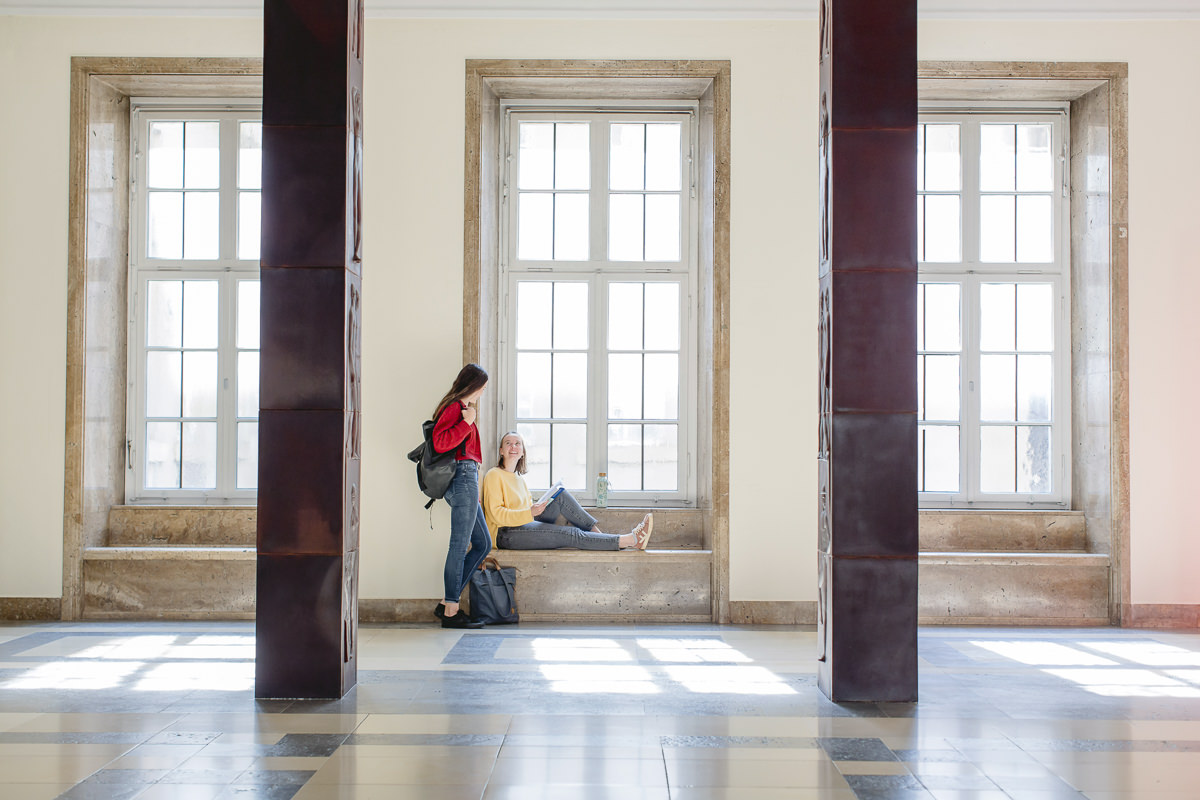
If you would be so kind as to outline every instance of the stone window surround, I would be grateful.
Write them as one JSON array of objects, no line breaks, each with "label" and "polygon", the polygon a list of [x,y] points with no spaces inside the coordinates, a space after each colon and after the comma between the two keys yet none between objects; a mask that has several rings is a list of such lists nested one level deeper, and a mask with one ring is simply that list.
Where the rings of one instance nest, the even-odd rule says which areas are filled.
[{"label": "stone window surround", "polygon": [[[72,58],[71,95],[67,386],[62,619],[78,619],[82,612],[82,554],[84,547],[101,545],[108,508],[122,501],[124,474],[124,351],[127,206],[118,176],[127,174],[129,96],[261,96],[261,59]],[[1058,99],[1101,104],[1109,127],[1103,154],[1110,165],[1106,308],[1091,310],[1079,320],[1087,323],[1098,312],[1108,326],[1096,356],[1108,358],[1108,417],[1096,428],[1112,449],[1105,460],[1107,475],[1094,475],[1092,483],[1109,487],[1084,508],[1083,479],[1077,476],[1073,500],[1088,513],[1088,529],[1108,532],[1088,545],[1112,556],[1112,622],[1119,624],[1153,623],[1155,616],[1170,617],[1171,609],[1146,609],[1138,615],[1128,602],[1128,524],[1127,115],[1127,67],[1124,63],[924,62],[919,67],[921,97],[931,99]],[[667,85],[707,100],[715,160],[711,168],[714,215],[704,221],[713,279],[709,319],[728,320],[729,218],[729,62],[565,61],[468,61],[467,69],[466,214],[464,220],[464,358],[478,358],[487,343],[487,283],[480,279],[494,258],[481,243],[494,233],[494,210],[482,207],[480,190],[496,177],[481,148],[491,134],[485,112],[519,87],[521,77],[565,77],[595,97],[595,78],[637,77],[643,91],[660,94]],[[809,622],[812,602],[796,601],[763,617],[765,603],[728,599],[728,322],[715,328],[706,357],[713,366],[711,427],[714,470],[707,489],[713,515],[705,533],[714,554],[713,608],[716,621]],[[89,206],[89,198],[101,194],[113,198],[101,208]],[[118,343],[120,356],[107,364],[102,353]],[[109,138],[98,143],[88,133],[105,129]],[[1098,440],[1089,455],[1103,451]]]}]

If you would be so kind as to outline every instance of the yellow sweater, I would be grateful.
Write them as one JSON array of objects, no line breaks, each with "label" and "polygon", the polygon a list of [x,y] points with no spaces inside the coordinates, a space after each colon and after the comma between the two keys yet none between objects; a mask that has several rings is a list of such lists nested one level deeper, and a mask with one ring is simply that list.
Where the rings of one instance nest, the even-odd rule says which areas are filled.
[{"label": "yellow sweater", "polygon": [[484,476],[482,487],[482,504],[486,521],[494,543],[497,531],[501,527],[516,527],[532,522],[534,518],[532,512],[533,499],[523,477],[514,472],[510,472],[500,467],[493,467]]}]

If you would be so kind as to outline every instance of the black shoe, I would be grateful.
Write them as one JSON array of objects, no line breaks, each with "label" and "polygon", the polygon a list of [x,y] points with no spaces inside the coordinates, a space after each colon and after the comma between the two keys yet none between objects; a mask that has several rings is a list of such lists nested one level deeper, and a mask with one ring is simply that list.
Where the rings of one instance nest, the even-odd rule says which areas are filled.
[{"label": "black shoe", "polygon": [[435,617],[440,620],[445,618],[445,605],[440,603],[435,606],[434,613]]},{"label": "black shoe", "polygon": [[470,620],[466,614],[459,610],[456,614],[443,618],[441,624],[443,628],[466,629],[479,629],[484,627],[484,623]]}]

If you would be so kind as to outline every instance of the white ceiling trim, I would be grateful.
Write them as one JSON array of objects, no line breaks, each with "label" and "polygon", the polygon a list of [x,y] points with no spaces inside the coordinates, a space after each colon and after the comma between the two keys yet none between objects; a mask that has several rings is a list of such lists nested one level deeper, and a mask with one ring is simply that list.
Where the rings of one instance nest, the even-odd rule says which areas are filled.
[{"label": "white ceiling trim", "polygon": [[[714,20],[815,19],[819,0],[589,0],[370,0],[366,0],[366,15],[377,18],[450,19],[466,18],[567,19],[690,19]],[[922,19],[1104,19],[1119,20],[1200,19],[1200,0],[990,0],[919,0],[919,14]],[[262,0],[47,0],[0,0],[0,15],[151,16],[214,17],[256,17],[262,15]]]}]

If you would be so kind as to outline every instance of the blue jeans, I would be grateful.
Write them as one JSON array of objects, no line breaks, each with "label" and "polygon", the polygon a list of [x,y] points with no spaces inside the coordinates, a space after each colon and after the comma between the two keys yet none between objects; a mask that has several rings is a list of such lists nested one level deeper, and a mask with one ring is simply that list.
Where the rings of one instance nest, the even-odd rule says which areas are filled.
[{"label": "blue jeans", "polygon": [[[616,534],[598,533],[589,530],[596,525],[596,519],[586,512],[574,497],[566,489],[548,504],[546,510],[531,523],[513,527],[501,527],[497,533],[497,545],[500,549],[529,550],[574,548],[588,550],[618,550],[620,536]],[[556,524],[560,516],[566,521],[567,525]]]},{"label": "blue jeans", "polygon": [[479,465],[471,460],[458,460],[454,477],[444,497],[451,508],[451,529],[448,550],[444,570],[444,600],[448,603],[457,603],[472,574],[487,555],[491,548],[491,539],[479,500]]}]

